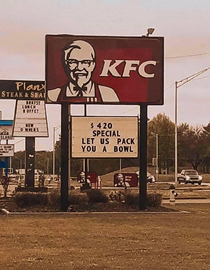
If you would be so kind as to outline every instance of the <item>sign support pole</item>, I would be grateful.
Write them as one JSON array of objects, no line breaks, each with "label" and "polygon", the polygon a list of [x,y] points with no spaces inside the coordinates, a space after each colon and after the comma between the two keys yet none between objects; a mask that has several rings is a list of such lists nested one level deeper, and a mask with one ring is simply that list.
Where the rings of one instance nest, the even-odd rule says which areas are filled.
[{"label": "sign support pole", "polygon": [[[5,160],[6,167],[5,169],[5,173],[6,179],[8,177],[8,173],[9,167],[8,157],[6,157]],[[6,144],[8,144],[8,140],[6,140]]]},{"label": "sign support pole", "polygon": [[68,208],[68,187],[69,173],[68,162],[69,154],[68,156],[69,151],[69,147],[68,142],[69,142],[68,135],[68,122],[69,118],[68,113],[69,112],[68,105],[67,103],[63,103],[61,106],[61,206],[61,211],[66,212]]},{"label": "sign support pole", "polygon": [[[85,182],[83,186],[83,189],[88,189],[89,187],[87,180],[88,178],[88,161],[86,157],[84,161],[85,169]],[[87,104],[84,104],[84,117],[88,116],[87,115]]]},{"label": "sign support pole", "polygon": [[9,164],[8,159],[9,161],[8,157],[5,157],[5,173],[6,179],[8,177],[8,173],[9,167],[8,168]]},{"label": "sign support pole", "polygon": [[69,178],[68,178],[70,182],[71,176],[71,154],[70,156],[71,150],[71,140],[72,142],[71,133],[71,104],[68,104],[68,172]]},{"label": "sign support pole", "polygon": [[140,210],[144,210],[147,209],[147,105],[143,104],[140,107],[140,165],[139,192],[139,208]]},{"label": "sign support pole", "polygon": [[[87,158],[85,158],[85,165],[84,163],[85,167],[85,188],[87,185]],[[84,115],[86,118],[87,114],[87,106],[88,105],[84,104]]]},{"label": "sign support pole", "polygon": [[34,178],[35,160],[35,137],[26,137],[25,140],[25,187],[34,187]]},{"label": "sign support pole", "polygon": [[159,143],[158,134],[156,134],[156,178],[158,181],[159,173],[159,161],[158,163],[159,156],[159,152],[158,154],[159,148]]}]

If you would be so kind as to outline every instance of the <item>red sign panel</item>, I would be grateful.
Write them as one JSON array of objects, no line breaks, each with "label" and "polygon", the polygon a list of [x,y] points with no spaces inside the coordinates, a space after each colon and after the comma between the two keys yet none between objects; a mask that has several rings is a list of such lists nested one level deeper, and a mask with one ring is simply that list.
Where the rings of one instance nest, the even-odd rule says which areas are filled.
[{"label": "red sign panel", "polygon": [[138,185],[138,175],[135,173],[118,173],[114,174],[114,186],[121,187],[127,186],[128,187],[137,187]]},{"label": "red sign panel", "polygon": [[65,102],[82,104],[86,103],[107,104],[139,104],[143,103],[152,104],[163,104],[163,37],[100,37],[83,36],[61,35],[46,35],[46,81],[47,103],[61,103]]},{"label": "red sign panel", "polygon": [[[98,179],[97,173],[93,172],[87,172],[87,181],[91,183],[91,184],[96,183],[97,183]],[[77,181],[80,183],[85,183],[85,172],[78,171],[77,174]]]}]

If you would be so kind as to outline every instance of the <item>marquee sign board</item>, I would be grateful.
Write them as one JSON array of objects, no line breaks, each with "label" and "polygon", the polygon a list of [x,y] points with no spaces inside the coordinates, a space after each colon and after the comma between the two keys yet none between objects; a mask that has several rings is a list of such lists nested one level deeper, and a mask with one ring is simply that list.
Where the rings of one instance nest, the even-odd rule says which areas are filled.
[{"label": "marquee sign board", "polygon": [[72,117],[71,123],[72,125],[71,131],[72,133],[72,143],[71,152],[72,158],[138,158],[138,117]]},{"label": "marquee sign board", "polygon": [[13,136],[16,137],[48,137],[48,132],[46,115],[45,102],[40,100],[17,100],[16,103],[15,118],[14,123]]},{"label": "marquee sign board", "polygon": [[9,157],[14,156],[14,145],[12,144],[0,144],[0,157]]},{"label": "marquee sign board", "polygon": [[121,104],[134,104],[163,105],[163,68],[164,64],[163,45],[163,37],[105,37],[62,35],[46,35],[46,94],[48,103],[72,103]]},{"label": "marquee sign board", "polygon": [[0,140],[9,140],[13,139],[12,135],[13,127],[13,120],[0,120]]},{"label": "marquee sign board", "polygon": [[6,99],[27,100],[45,100],[45,82],[43,81],[27,81],[21,80],[17,81],[11,80],[0,80],[0,99]]}]

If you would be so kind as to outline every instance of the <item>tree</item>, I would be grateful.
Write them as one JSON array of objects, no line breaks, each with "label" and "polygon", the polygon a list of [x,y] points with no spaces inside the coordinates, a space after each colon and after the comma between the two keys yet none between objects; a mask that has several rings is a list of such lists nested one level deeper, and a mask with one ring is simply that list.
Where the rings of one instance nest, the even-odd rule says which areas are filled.
[{"label": "tree", "polygon": [[197,171],[198,167],[205,159],[210,153],[209,142],[210,144],[210,135],[208,131],[210,128],[210,124],[207,126],[200,127],[196,126],[197,127],[190,126],[186,123],[179,125],[178,130],[178,156],[180,161],[182,157],[183,158],[187,159],[187,161],[191,163],[192,167]]},{"label": "tree", "polygon": [[56,141],[55,148],[55,174],[59,174],[60,173],[61,163],[61,135],[59,135],[59,139],[60,140]]},{"label": "tree", "polygon": [[151,159],[156,156],[155,151],[156,147],[155,143],[156,134],[158,135],[158,139],[159,151],[158,155],[159,165],[159,173],[161,173],[161,168],[165,168],[169,173],[169,166],[173,165],[174,155],[174,124],[170,119],[169,117],[164,114],[160,113],[151,120],[148,124],[148,159],[152,160]]},{"label": "tree", "polygon": [[15,172],[16,169],[21,169],[25,168],[25,151],[19,151],[15,153],[14,156],[13,158],[12,156],[12,163],[13,171]]},{"label": "tree", "polygon": [[42,171],[46,174],[50,174],[51,171],[52,173],[52,152],[50,151],[36,151],[35,165],[35,169],[38,169]]},{"label": "tree", "polygon": [[[50,151],[46,151],[42,150],[44,151],[36,151],[35,162],[35,169],[39,169],[45,172],[45,173],[49,173],[52,172],[52,152]],[[13,171],[15,172],[16,169],[25,169],[25,151],[19,151],[15,153],[13,158],[12,159],[12,163]]]}]

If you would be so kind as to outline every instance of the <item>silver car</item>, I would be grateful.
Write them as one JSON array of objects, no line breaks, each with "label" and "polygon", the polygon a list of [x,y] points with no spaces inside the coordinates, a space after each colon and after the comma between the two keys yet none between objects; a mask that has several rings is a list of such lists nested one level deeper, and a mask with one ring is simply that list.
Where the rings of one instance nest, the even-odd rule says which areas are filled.
[{"label": "silver car", "polygon": [[187,184],[188,183],[192,183],[192,184],[196,183],[200,185],[201,185],[202,181],[202,176],[198,174],[199,173],[195,170],[182,170],[180,174],[178,174],[177,179],[177,180],[179,184],[183,183]]}]

